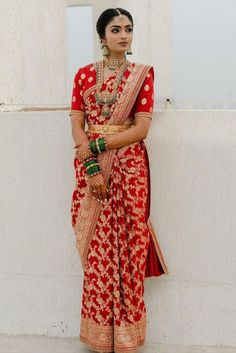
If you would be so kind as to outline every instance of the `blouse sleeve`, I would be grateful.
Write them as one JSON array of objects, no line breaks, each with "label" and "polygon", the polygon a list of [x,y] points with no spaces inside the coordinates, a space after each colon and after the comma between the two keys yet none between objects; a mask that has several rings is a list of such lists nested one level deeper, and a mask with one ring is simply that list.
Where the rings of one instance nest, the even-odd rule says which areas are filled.
[{"label": "blouse sleeve", "polygon": [[154,104],[154,71],[153,67],[151,67],[145,79],[137,98],[135,106],[134,116],[143,116],[152,119],[153,108]]},{"label": "blouse sleeve", "polygon": [[71,103],[70,112],[71,114],[75,114],[84,115],[84,111],[85,111],[84,107],[83,94],[83,83],[84,79],[83,74],[81,71],[81,69],[79,69],[74,78]]}]

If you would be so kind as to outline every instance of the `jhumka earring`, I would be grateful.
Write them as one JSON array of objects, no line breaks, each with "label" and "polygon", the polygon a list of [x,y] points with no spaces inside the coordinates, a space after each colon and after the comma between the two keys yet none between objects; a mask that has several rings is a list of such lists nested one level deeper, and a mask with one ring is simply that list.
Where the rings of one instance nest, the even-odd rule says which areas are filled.
[{"label": "jhumka earring", "polygon": [[109,54],[108,46],[104,45],[103,48],[103,56],[105,57],[109,57],[110,53]]},{"label": "jhumka earring", "polygon": [[128,55],[132,55],[133,54],[132,51],[131,46],[130,46],[126,53]]},{"label": "jhumka earring", "polygon": [[103,57],[107,57],[108,58],[110,54],[109,51],[108,46],[104,44],[101,42],[101,48],[103,51]]}]

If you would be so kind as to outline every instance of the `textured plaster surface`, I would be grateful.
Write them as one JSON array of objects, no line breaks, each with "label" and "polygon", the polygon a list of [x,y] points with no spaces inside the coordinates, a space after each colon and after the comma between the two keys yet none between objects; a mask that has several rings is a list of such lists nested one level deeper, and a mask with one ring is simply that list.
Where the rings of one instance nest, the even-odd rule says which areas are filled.
[{"label": "textured plaster surface", "polygon": [[[151,207],[152,219],[169,271],[169,275],[145,280],[145,301],[147,306],[148,320],[147,341],[167,344],[236,346],[236,326],[235,245],[236,153],[236,111],[207,111],[156,112],[146,142],[150,158],[152,189]],[[0,333],[9,335],[24,334],[58,336],[77,336],[79,328],[82,282],[82,271],[70,222],[70,200],[74,185],[73,152],[69,118],[67,112],[0,113],[0,116],[0,258],[0,318]]]}]

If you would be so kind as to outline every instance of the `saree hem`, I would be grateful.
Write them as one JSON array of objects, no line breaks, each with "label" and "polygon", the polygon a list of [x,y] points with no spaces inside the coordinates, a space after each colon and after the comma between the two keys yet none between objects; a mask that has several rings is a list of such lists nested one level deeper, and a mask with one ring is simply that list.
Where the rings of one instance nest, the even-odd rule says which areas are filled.
[{"label": "saree hem", "polygon": [[101,325],[91,322],[89,319],[81,318],[81,327],[79,339],[93,350],[97,352],[102,352],[129,353],[136,352],[140,347],[144,345],[146,336],[146,314],[142,319],[132,324],[126,324],[121,326],[113,325],[109,326]]},{"label": "saree hem", "polygon": [[91,343],[81,336],[79,336],[79,340],[89,348],[93,351],[101,353],[137,353],[137,352],[140,348],[144,346],[145,342],[146,341],[140,342],[141,343],[137,346],[135,347],[131,347],[133,348],[129,350],[119,349],[121,350],[117,349],[113,350],[113,348],[107,348],[109,349],[103,348],[101,351],[101,348],[98,348],[93,345],[89,344]]}]

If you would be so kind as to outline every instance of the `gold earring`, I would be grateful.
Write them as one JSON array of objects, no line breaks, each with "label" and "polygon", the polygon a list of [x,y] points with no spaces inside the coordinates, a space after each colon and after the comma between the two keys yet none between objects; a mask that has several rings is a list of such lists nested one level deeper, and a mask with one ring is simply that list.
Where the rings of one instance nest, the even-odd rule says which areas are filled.
[{"label": "gold earring", "polygon": [[103,45],[103,49],[102,47],[103,51],[103,56],[108,58],[110,54],[109,51],[108,46],[107,45]]},{"label": "gold earring", "polygon": [[133,54],[132,51],[131,46],[130,46],[126,53],[128,55],[132,55]]},{"label": "gold earring", "polygon": [[102,43],[102,40],[101,42],[101,48],[103,51],[103,55],[104,57],[108,57],[110,53],[109,52],[108,46],[106,44]]}]

